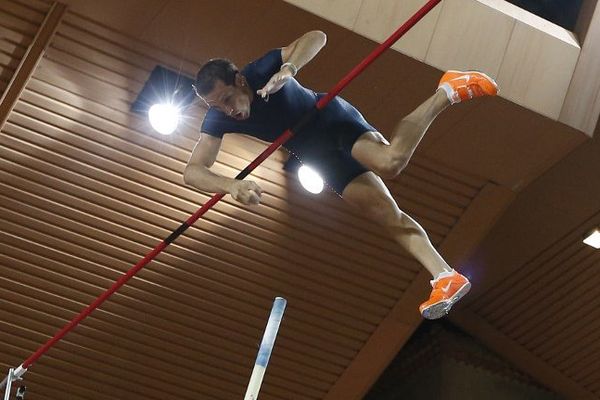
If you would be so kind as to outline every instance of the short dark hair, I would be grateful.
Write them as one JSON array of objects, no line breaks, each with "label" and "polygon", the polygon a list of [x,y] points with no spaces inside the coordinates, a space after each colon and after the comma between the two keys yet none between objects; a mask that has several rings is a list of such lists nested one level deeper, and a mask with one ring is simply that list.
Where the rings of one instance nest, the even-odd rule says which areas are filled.
[{"label": "short dark hair", "polygon": [[221,58],[211,59],[200,68],[197,74],[194,86],[197,95],[205,95],[209,93],[213,90],[217,80],[221,80],[224,84],[229,85],[234,84],[236,74],[238,73],[238,68],[230,60]]}]

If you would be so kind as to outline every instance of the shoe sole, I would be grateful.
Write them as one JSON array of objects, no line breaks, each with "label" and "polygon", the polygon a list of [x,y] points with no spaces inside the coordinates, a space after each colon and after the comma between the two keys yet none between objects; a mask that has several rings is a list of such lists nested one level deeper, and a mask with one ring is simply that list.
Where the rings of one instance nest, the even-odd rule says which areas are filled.
[{"label": "shoe sole", "polygon": [[493,83],[496,89],[496,95],[498,95],[499,91],[498,85],[496,81],[488,75],[483,72],[475,70],[465,71],[451,70],[446,71],[450,73],[471,74],[476,73],[481,75]]},{"label": "shoe sole", "polygon": [[448,314],[454,304],[457,302],[469,292],[471,287],[471,283],[467,282],[460,288],[456,292],[453,297],[448,300],[439,302],[428,307],[422,311],[422,316],[427,319],[433,320],[441,318]]}]

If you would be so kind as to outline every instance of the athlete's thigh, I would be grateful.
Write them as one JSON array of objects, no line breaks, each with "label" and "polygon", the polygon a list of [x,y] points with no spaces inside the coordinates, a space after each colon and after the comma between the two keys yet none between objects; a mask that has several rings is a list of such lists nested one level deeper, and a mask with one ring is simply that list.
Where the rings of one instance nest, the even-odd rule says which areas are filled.
[{"label": "athlete's thigh", "polygon": [[354,143],[351,150],[352,157],[370,170],[376,170],[381,161],[382,153],[387,151],[390,144],[382,134],[376,131],[370,131],[362,134]]}]

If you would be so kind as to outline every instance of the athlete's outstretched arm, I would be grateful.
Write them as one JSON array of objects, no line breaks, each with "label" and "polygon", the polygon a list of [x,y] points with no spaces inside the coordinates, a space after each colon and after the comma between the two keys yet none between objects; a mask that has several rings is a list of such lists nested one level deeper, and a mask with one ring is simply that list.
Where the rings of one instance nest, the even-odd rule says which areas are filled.
[{"label": "athlete's outstretched arm", "polygon": [[257,91],[260,96],[265,97],[280,90],[285,84],[291,78],[305,65],[312,60],[325,45],[327,40],[326,34],[322,31],[315,30],[306,33],[287,46],[281,49],[282,60],[283,64],[281,70],[274,75],[263,88]]},{"label": "athlete's outstretched arm", "polygon": [[261,191],[260,187],[254,182],[249,180],[240,180],[232,179],[216,174],[210,170],[215,161],[221,146],[221,139],[213,137],[202,132],[200,138],[193,150],[189,160],[185,168],[183,176],[185,183],[198,189],[203,191],[215,193],[229,193],[236,200],[247,205],[260,203]]},{"label": "athlete's outstretched arm", "polygon": [[[312,60],[326,44],[327,38],[326,34],[322,31],[314,30],[306,33],[287,46],[282,48],[282,60],[284,64],[287,63],[293,64],[298,70]],[[293,68],[289,68],[293,74]]]}]

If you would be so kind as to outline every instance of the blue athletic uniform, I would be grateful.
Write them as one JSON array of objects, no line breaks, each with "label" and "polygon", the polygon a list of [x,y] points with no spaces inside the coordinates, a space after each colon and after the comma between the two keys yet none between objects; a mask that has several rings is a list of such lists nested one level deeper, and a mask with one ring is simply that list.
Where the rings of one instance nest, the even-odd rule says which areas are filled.
[{"label": "blue athletic uniform", "polygon": [[[309,111],[314,108],[316,103],[326,93],[317,93],[300,85],[295,79],[291,79],[277,92],[270,95],[267,102],[255,93],[264,86],[271,77],[280,70],[282,64],[281,49],[275,49],[247,65],[241,70],[254,94],[249,119],[239,121],[216,109],[210,109],[207,113],[202,125],[202,132],[220,138],[227,133],[240,133],[249,135],[271,143],[287,129],[291,128]],[[352,105],[338,96],[333,99],[313,120],[287,142],[284,147],[305,164],[318,171],[328,185],[340,195],[348,183],[359,175],[368,170],[351,156],[351,149],[358,137],[369,131],[376,131]]]}]

